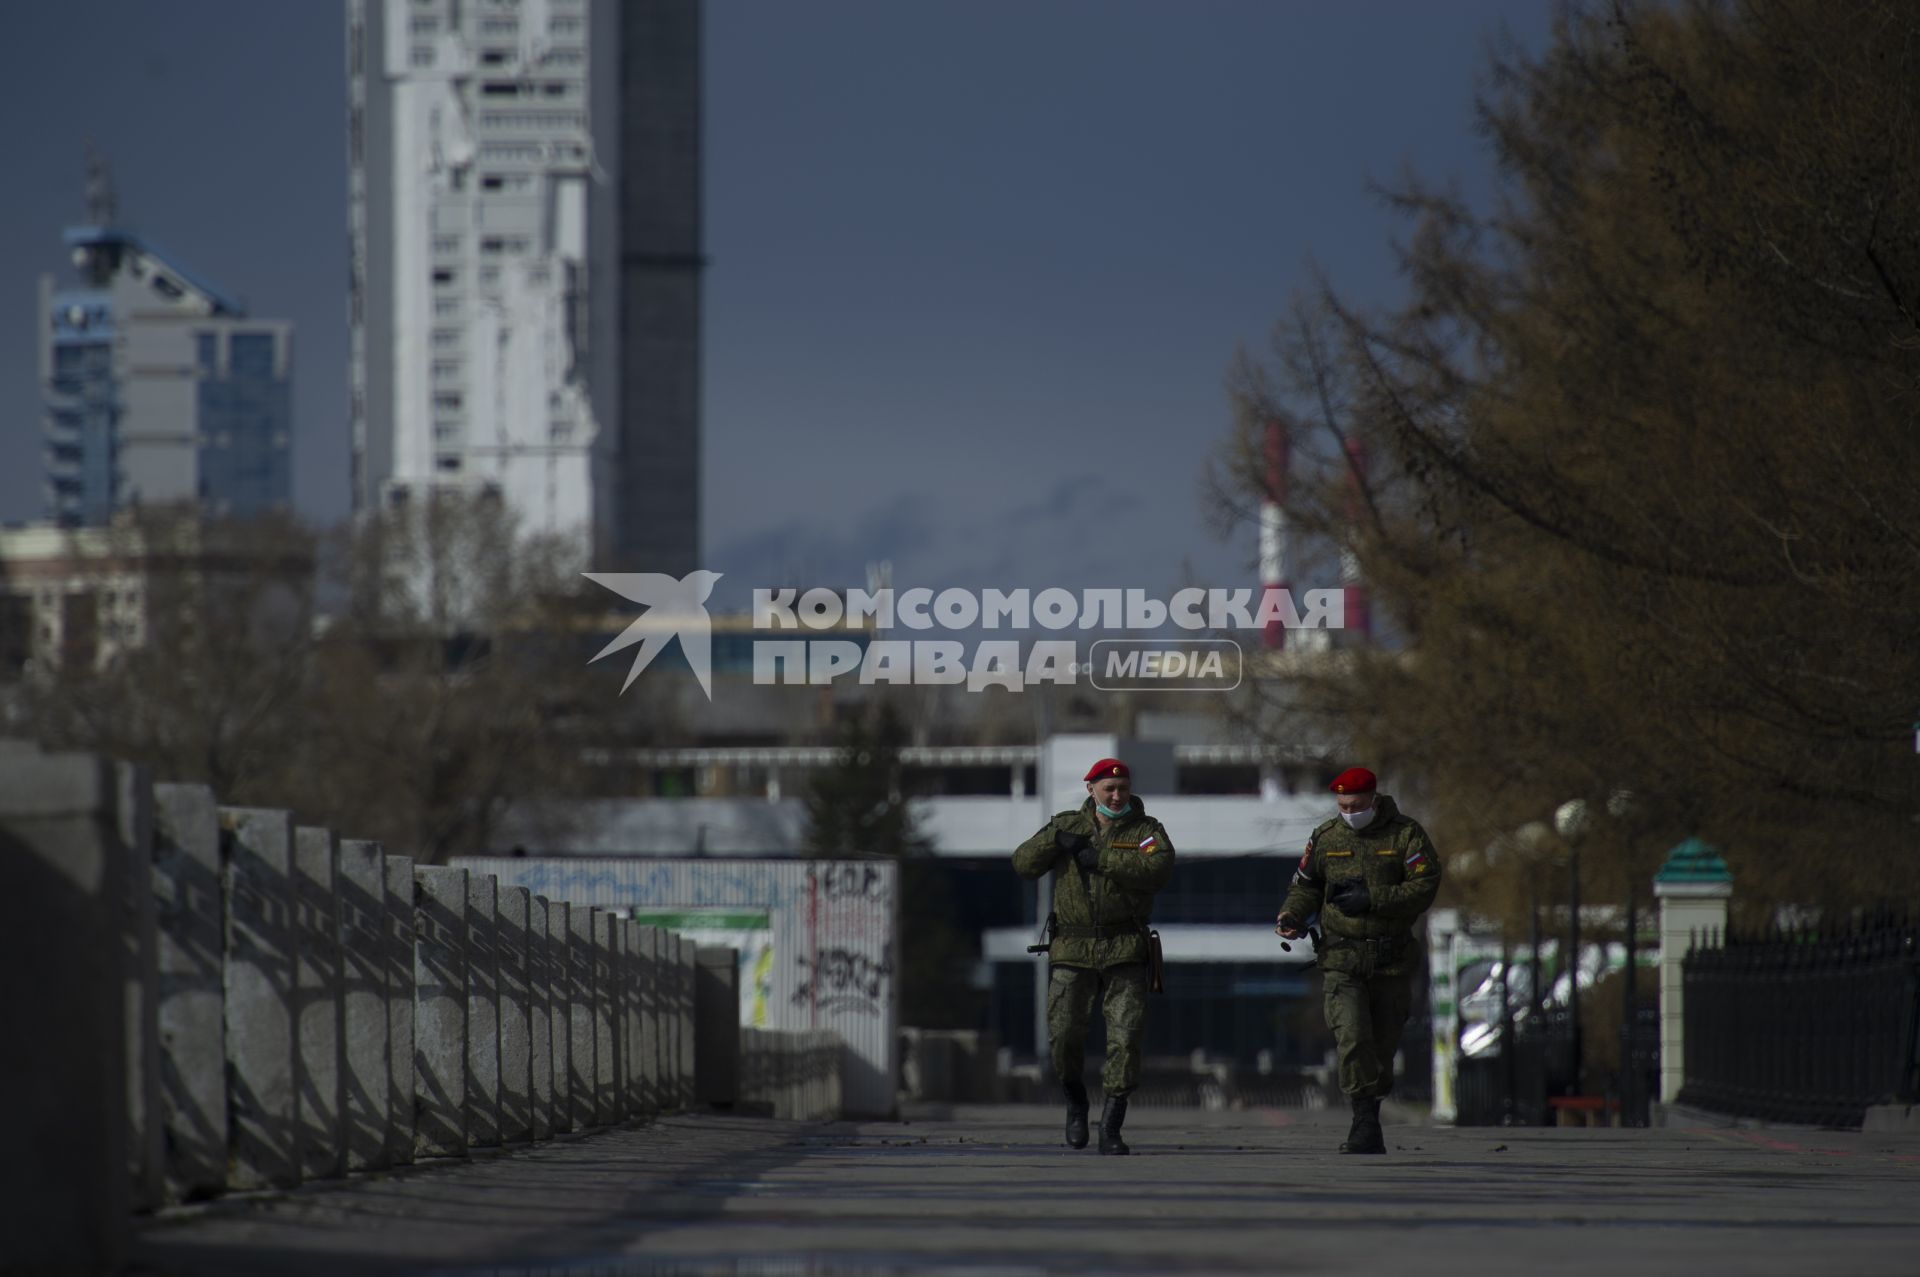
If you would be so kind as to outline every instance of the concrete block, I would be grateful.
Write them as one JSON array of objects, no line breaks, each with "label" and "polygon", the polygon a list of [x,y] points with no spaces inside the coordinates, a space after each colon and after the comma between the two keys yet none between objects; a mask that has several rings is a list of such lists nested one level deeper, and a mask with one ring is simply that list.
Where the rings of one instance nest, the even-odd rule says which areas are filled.
[{"label": "concrete block", "polygon": [[564,901],[550,900],[548,904],[548,968],[551,1033],[553,1104],[549,1122],[554,1133],[570,1132],[576,1128],[571,1096],[572,978],[570,951],[570,904]]},{"label": "concrete block", "polygon": [[677,987],[679,1019],[676,1028],[676,1045],[678,1053],[678,1089],[676,1094],[677,1108],[688,1109],[694,1104],[695,1048],[695,966],[697,947],[693,940],[677,935]]},{"label": "concrete block", "polygon": [[467,944],[468,948],[467,1100],[469,1145],[475,1147],[497,1147],[500,1142],[499,964],[497,915],[498,881],[494,875],[471,873],[468,880]]},{"label": "concrete block", "polygon": [[1895,1135],[1906,1136],[1920,1135],[1920,1105],[1894,1103],[1870,1106],[1864,1111],[1863,1134],[1879,1136]]},{"label": "concrete block", "polygon": [[615,925],[620,947],[620,1021],[622,1109],[627,1116],[638,1116],[645,1111],[641,1080],[643,1075],[640,1057],[640,975],[643,960],[639,949],[640,925],[630,919],[619,919]]},{"label": "concrete block", "polygon": [[643,1089],[649,1113],[661,1113],[668,1107],[665,1080],[667,1032],[665,970],[664,953],[667,933],[658,926],[643,927],[640,943],[643,962],[640,987]]},{"label": "concrete block", "polygon": [[659,941],[657,975],[659,994],[659,1015],[660,1103],[662,1111],[673,1111],[679,1109],[678,1088],[678,939],[677,934],[663,930]]},{"label": "concrete block", "polygon": [[296,1077],[297,1110],[301,1133],[303,1178],[333,1178],[346,1173],[346,1145],[343,1094],[344,1028],[338,882],[338,843],[331,830],[303,827],[296,830],[294,860],[296,947],[297,956]]},{"label": "concrete block", "polygon": [[406,1165],[414,1159],[416,1107],[415,1010],[416,1005],[415,934],[415,866],[412,858],[388,853],[385,858],[384,923],[382,933],[382,953],[387,979],[389,1099],[388,1158],[391,1165]]},{"label": "concrete block", "polygon": [[504,887],[499,890],[497,925],[498,937],[500,1138],[503,1143],[523,1143],[532,1139],[531,1056],[529,1021],[528,943],[530,891],[523,887]]},{"label": "concrete block", "polygon": [[378,1170],[390,1165],[393,1120],[389,990],[391,974],[388,947],[389,926],[385,853],[381,843],[364,840],[342,840],[338,854],[338,905],[342,963],[343,1067],[342,1101],[348,1171]]},{"label": "concrete block", "polygon": [[468,1148],[467,1039],[469,996],[468,953],[468,870],[439,867],[416,867],[414,902],[414,1099],[415,1157],[466,1157]]},{"label": "concrete block", "polygon": [[224,956],[221,836],[215,798],[206,786],[163,784],[154,787],[155,840],[152,881],[156,920],[157,1022],[160,1051],[160,1101],[165,1143],[165,1198],[173,1202],[195,1201],[225,1188],[228,1134],[224,1029]]},{"label": "concrete block", "polygon": [[695,971],[695,1057],[698,1063],[695,1081],[695,1100],[700,1104],[731,1109],[738,1098],[740,1038],[739,985],[739,951],[733,947],[697,947]]},{"label": "concrete block", "polygon": [[570,1008],[569,1079],[572,1129],[579,1130],[599,1125],[596,1096],[595,970],[592,910],[586,906],[574,906],[569,911],[568,973]]},{"label": "concrete block", "polygon": [[21,1272],[117,1272],[124,1258],[130,1202],[124,935],[129,861],[117,820],[118,786],[112,765],[84,755],[47,755],[22,745],[8,748],[0,772],[0,858],[8,888],[0,894],[0,1005],[7,1009],[9,1041],[32,1048],[0,1051],[0,1085],[8,1099],[7,1157],[0,1160],[0,1261]]},{"label": "concrete block", "polygon": [[125,1026],[127,1049],[127,1091],[131,1208],[149,1212],[163,1204],[165,1154],[157,1012],[158,998],[156,912],[152,889],[153,807],[150,778],[145,769],[121,762],[115,768],[117,831],[128,860],[124,874]]},{"label": "concrete block", "polygon": [[639,985],[641,1012],[641,1066],[643,1103],[646,1111],[658,1114],[664,1107],[661,999],[661,952],[663,931],[655,926],[641,926],[638,945],[641,962]]},{"label": "concrete block", "polygon": [[296,1092],[296,945],[292,820],[285,810],[219,808],[223,849],[225,1021],[229,1127],[228,1188],[238,1191],[291,1186],[299,1183],[302,1163]]},{"label": "concrete block", "polygon": [[549,902],[543,896],[532,896],[529,902],[527,959],[529,1066],[529,1135],[534,1141],[546,1140],[553,1134],[554,1080],[552,978],[548,960],[553,947],[549,918]]},{"label": "concrete block", "polygon": [[614,918],[607,909],[590,908],[594,983],[594,1109],[599,1125],[609,1125],[621,1121],[619,1044],[616,1034],[616,1011],[618,992],[615,976]]}]

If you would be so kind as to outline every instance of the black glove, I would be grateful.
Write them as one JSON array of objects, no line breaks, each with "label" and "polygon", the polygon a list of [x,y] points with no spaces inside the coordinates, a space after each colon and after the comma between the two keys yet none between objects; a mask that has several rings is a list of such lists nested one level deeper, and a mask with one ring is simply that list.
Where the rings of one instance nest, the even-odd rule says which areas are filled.
[{"label": "black glove", "polygon": [[1091,872],[1097,868],[1099,856],[1098,849],[1092,845],[1092,840],[1087,835],[1059,829],[1056,833],[1056,845],[1063,851],[1070,855],[1081,869]]},{"label": "black glove", "polygon": [[1357,879],[1349,879],[1334,884],[1327,892],[1326,901],[1348,916],[1357,916],[1370,912],[1372,905],[1370,893],[1364,881]]}]

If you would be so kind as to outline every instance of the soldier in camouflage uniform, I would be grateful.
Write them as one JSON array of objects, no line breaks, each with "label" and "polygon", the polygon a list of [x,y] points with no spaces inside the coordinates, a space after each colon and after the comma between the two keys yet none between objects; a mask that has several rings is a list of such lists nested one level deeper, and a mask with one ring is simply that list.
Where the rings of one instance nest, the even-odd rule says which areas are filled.
[{"label": "soldier in camouflage uniform", "polygon": [[1411,976],[1417,957],[1411,928],[1433,903],[1440,883],[1441,864],[1423,827],[1400,811],[1390,796],[1377,793],[1376,777],[1364,768],[1345,771],[1332,784],[1341,814],[1313,830],[1278,918],[1277,933],[1295,940],[1317,912],[1323,936],[1318,963],[1324,973],[1324,1012],[1337,1043],[1340,1083],[1351,1104],[1354,1119],[1340,1153],[1382,1154],[1386,1151],[1379,1116],[1381,1101],[1391,1090],[1393,1060],[1411,1006]]},{"label": "soldier in camouflage uniform", "polygon": [[1025,879],[1055,874],[1047,1013],[1051,1061],[1068,1101],[1066,1140],[1074,1149],[1087,1146],[1089,1101],[1082,1074],[1085,1033],[1096,998],[1102,1002],[1108,1044],[1103,1080],[1105,1099],[1099,1130],[1099,1152],[1114,1156],[1130,1152],[1120,1137],[1129,1095],[1139,1082],[1140,1046],[1149,983],[1147,924],[1153,896],[1168,883],[1175,854],[1163,826],[1147,814],[1141,800],[1131,795],[1129,769],[1117,759],[1102,759],[1084,777],[1089,796],[1080,808],[1061,812],[1013,853],[1014,868]]}]

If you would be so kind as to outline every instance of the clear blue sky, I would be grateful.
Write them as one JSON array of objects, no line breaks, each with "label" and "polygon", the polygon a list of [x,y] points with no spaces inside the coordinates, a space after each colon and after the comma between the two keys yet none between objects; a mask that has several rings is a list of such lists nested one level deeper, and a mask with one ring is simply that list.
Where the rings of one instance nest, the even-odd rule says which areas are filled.
[{"label": "clear blue sky", "polygon": [[[1350,297],[1383,303],[1398,293],[1390,242],[1400,226],[1365,189],[1406,169],[1484,190],[1491,166],[1472,128],[1472,96],[1498,30],[1539,48],[1551,23],[1549,0],[710,0],[706,10],[705,560],[729,590],[774,583],[857,584],[862,562],[889,556],[902,586],[1251,584],[1252,533],[1222,545],[1203,526],[1199,467],[1230,421],[1222,379],[1237,346],[1259,346],[1317,262]],[[259,314],[296,322],[296,505],[317,522],[347,513],[345,97],[342,6],[330,0],[63,0],[9,6],[0,56],[10,188],[0,206],[0,520],[39,517],[39,448],[34,366],[35,280],[61,262],[60,231],[81,209],[85,139],[113,163],[124,220]]]}]

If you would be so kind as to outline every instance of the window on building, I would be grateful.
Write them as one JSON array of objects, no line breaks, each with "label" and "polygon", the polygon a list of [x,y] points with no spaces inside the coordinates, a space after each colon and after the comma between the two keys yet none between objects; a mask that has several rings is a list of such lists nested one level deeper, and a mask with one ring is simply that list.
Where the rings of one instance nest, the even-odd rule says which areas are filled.
[{"label": "window on building", "polygon": [[275,341],[271,333],[236,332],[230,337],[229,356],[230,374],[236,378],[268,379],[273,376]]},{"label": "window on building", "polygon": [[425,68],[435,66],[435,51],[432,46],[424,45],[416,45],[411,48],[409,60],[411,66]]},{"label": "window on building", "polygon": [[451,285],[455,282],[456,272],[448,268],[436,268],[432,273],[432,278],[435,285],[444,286]]},{"label": "window on building", "polygon": [[456,454],[443,454],[436,457],[436,468],[443,472],[458,472],[462,467],[462,458]]}]

